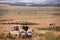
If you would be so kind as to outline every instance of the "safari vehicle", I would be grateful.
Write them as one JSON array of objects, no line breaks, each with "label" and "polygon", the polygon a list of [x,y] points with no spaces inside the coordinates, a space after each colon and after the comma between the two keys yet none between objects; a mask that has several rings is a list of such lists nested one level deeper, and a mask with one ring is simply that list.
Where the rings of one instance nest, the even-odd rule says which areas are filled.
[{"label": "safari vehicle", "polygon": [[[9,34],[12,36],[19,36],[28,37],[32,37],[32,31],[31,26],[28,25],[36,25],[36,23],[32,23],[26,22],[24,23],[17,23],[20,25],[16,25],[11,29],[13,30],[10,30]],[[14,24],[16,24],[15,22]]]},{"label": "safari vehicle", "polygon": [[31,37],[32,35],[32,29],[28,28],[30,27],[26,25],[21,26],[19,25],[15,25],[11,31],[8,33],[12,36],[24,36],[28,37],[26,36]]}]

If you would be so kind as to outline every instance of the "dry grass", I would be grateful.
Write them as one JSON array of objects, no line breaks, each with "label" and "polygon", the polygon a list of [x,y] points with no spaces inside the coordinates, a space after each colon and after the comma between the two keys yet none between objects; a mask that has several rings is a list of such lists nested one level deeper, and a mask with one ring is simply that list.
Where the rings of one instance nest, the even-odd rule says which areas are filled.
[{"label": "dry grass", "polygon": [[[50,23],[55,23],[56,24],[56,26],[60,26],[60,16],[54,16],[49,14],[52,14],[52,13],[60,13],[59,10],[60,10],[60,7],[26,7],[25,5],[23,8],[22,6],[18,7],[17,6],[6,6],[6,7],[2,7],[0,8],[0,13],[4,13],[0,15],[3,15],[3,16],[0,16],[0,20],[4,20],[4,19],[7,19],[8,20],[8,19],[12,19],[12,21],[4,21],[4,22],[21,22],[21,21],[28,21],[29,22],[39,23],[39,25],[31,25],[31,27],[34,31],[32,38],[33,40],[60,40],[60,32],[59,31],[57,32],[57,31],[52,31],[50,30],[48,31],[48,30],[40,30],[40,28],[48,28]],[[13,40],[13,39],[12,39],[13,37],[11,37],[11,38],[10,37],[9,38],[7,36],[4,38],[4,35],[6,35],[9,32],[14,25],[3,25],[3,24],[0,24],[0,32],[2,32],[0,33],[1,35],[0,35],[0,39],[3,39],[4,40],[6,38],[6,39],[9,39],[10,38],[11,39]],[[22,39],[21,38],[16,38],[16,40]],[[5,33],[3,33],[5,29],[6,30]],[[35,13],[37,13],[36,15]],[[46,14],[48,14],[47,16]],[[2,35],[1,33],[3,33]],[[20,12],[21,12],[21,15]],[[15,38],[14,39],[15,40]],[[33,14],[32,13],[33,13]],[[45,13],[45,14],[44,14]],[[4,15],[3,14],[4,14]],[[50,15],[50,16],[49,15]],[[1,22],[0,23],[1,23]],[[9,35],[8,35],[9,36]],[[31,40],[31,39],[30,40]]]}]

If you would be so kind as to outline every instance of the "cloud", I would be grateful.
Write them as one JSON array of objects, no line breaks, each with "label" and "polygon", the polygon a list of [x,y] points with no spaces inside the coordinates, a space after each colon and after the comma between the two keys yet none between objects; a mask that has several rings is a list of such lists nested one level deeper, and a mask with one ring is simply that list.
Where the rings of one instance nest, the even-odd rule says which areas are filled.
[{"label": "cloud", "polygon": [[32,2],[37,3],[42,3],[48,0],[35,0]]},{"label": "cloud", "polygon": [[32,0],[17,0],[17,2],[32,2]]},{"label": "cloud", "polygon": [[26,2],[39,4],[44,3],[56,3],[54,2],[59,3],[60,1],[60,0],[0,0],[0,3],[10,3],[21,2]]},{"label": "cloud", "polygon": [[1,1],[7,1],[5,0],[0,0]]},{"label": "cloud", "polygon": [[30,2],[37,3],[41,3],[47,0],[0,0],[0,2]]}]

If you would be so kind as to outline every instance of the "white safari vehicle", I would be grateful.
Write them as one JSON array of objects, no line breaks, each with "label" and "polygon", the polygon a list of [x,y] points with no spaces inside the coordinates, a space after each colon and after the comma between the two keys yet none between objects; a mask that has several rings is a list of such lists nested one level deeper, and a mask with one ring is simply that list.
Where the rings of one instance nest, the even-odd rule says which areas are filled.
[{"label": "white safari vehicle", "polygon": [[13,30],[10,30],[9,34],[14,37],[15,36],[20,36],[27,37],[31,37],[32,35],[32,31],[28,25],[24,25],[20,26],[21,25],[16,25],[11,29]]}]

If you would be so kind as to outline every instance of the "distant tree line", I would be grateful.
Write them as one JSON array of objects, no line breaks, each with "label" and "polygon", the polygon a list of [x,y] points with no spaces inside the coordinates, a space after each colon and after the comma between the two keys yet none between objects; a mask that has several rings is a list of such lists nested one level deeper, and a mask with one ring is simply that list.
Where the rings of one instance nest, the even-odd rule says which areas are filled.
[{"label": "distant tree line", "polygon": [[[59,16],[60,16],[60,13],[50,13],[46,12],[48,13],[43,13],[33,12],[29,13],[31,12],[27,12],[25,13],[23,12],[25,14],[36,14],[34,15],[38,14],[42,14],[43,16],[43,14],[48,15]],[[19,13],[17,14],[22,14],[22,12],[17,12]]]}]

